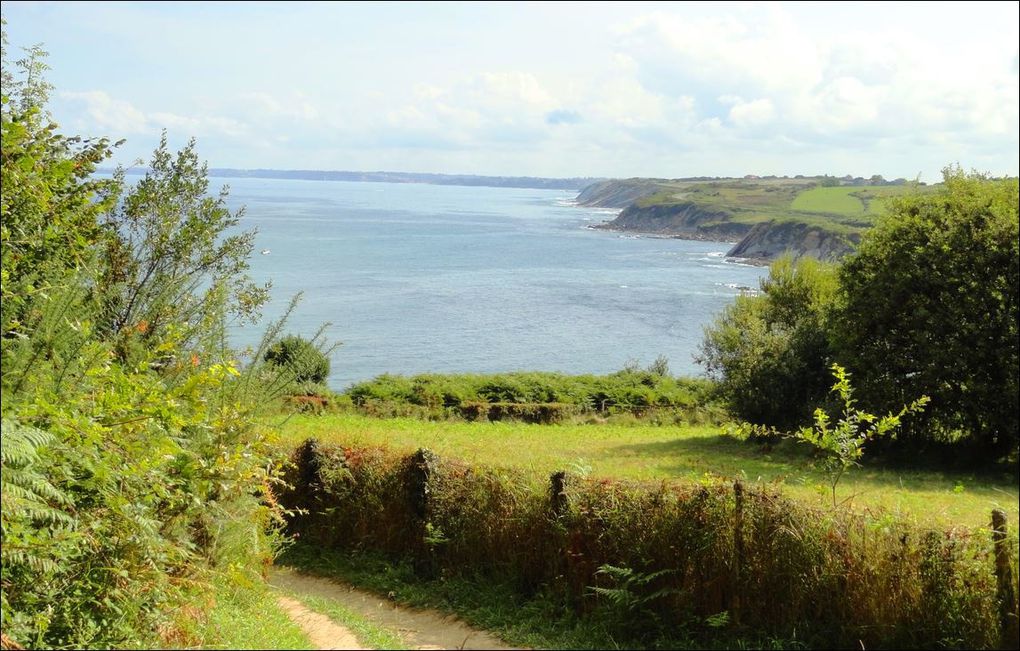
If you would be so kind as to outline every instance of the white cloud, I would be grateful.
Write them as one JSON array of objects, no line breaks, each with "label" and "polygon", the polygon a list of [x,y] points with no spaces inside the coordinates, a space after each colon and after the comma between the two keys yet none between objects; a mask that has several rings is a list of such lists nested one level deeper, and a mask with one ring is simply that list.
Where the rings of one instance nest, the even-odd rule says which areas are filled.
[{"label": "white cloud", "polygon": [[[462,30],[439,20],[445,41],[409,32],[380,46],[375,31],[317,35],[314,24],[300,38],[317,46],[301,65],[278,65],[282,44],[263,39],[258,47],[224,41],[215,76],[205,75],[212,52],[167,70],[177,83],[148,80],[82,81],[84,88],[106,88],[59,94],[76,125],[114,135],[155,134],[164,126],[176,137],[199,136],[204,152],[228,151],[231,157],[213,165],[441,170],[511,173],[634,175],[846,172],[913,176],[918,168],[934,171],[952,160],[1016,173],[1020,108],[1016,21],[969,20],[969,13],[1004,14],[1003,10],[936,8],[920,13],[901,5],[868,12],[849,5],[692,4],[636,7],[594,5],[585,12],[551,12],[541,25],[522,20]],[[268,30],[282,19],[267,5],[263,13]]]},{"label": "white cloud", "polygon": [[743,128],[754,127],[771,122],[776,114],[775,108],[771,100],[765,98],[747,102],[735,102],[729,112],[730,121],[738,127]]},{"label": "white cloud", "polygon": [[819,152],[836,147],[870,148],[880,139],[899,138],[908,133],[926,147],[939,147],[951,142],[979,144],[997,137],[1001,145],[1017,142],[1019,94],[1016,79],[1016,47],[995,66],[974,61],[978,51],[962,52],[919,30],[913,32],[876,26],[867,31],[846,30],[834,37],[820,32],[816,25],[795,21],[784,7],[752,7],[742,16],[688,17],[662,12],[645,15],[619,30],[618,59],[626,61],[635,78],[648,93],[658,97],[693,96],[698,118],[690,122],[692,133],[712,134],[720,146],[736,137],[772,138],[785,150],[811,148]]},{"label": "white cloud", "polygon": [[313,121],[319,118],[321,114],[319,107],[303,93],[294,93],[282,98],[266,91],[254,91],[241,94],[239,98],[242,104],[246,104],[245,112],[257,118],[274,118],[279,117],[298,120]]},{"label": "white cloud", "polygon": [[103,90],[78,91],[66,91],[59,94],[62,99],[85,104],[85,113],[91,124],[85,125],[89,129],[96,129],[120,135],[143,134],[154,134],[163,129],[188,136],[224,136],[238,139],[249,134],[250,130],[246,124],[236,119],[215,115],[182,115],[170,112],[159,111],[147,113],[125,100],[114,98]]},{"label": "white cloud", "polygon": [[106,92],[98,90],[82,92],[62,91],[58,94],[61,98],[85,104],[85,112],[94,124],[102,130],[110,130],[119,135],[124,135],[149,132],[150,126],[144,113],[126,101],[112,98]]},{"label": "white cloud", "polygon": [[180,133],[186,133],[196,137],[211,136],[225,136],[235,138],[243,137],[250,133],[247,125],[235,119],[216,116],[183,116],[172,113],[162,112],[154,112],[149,115],[149,122],[159,128]]}]

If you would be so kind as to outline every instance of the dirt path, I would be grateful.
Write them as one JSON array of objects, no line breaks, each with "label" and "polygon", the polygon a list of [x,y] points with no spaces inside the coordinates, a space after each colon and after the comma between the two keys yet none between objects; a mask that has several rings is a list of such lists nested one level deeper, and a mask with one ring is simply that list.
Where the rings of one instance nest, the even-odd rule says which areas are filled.
[{"label": "dirt path", "polygon": [[[435,611],[414,609],[396,606],[385,599],[332,580],[303,574],[284,568],[275,568],[270,577],[270,583],[299,595],[303,594],[330,599],[376,624],[394,631],[413,649],[448,649],[503,650],[514,649],[488,633],[474,629],[454,617]],[[322,648],[362,648],[356,646],[348,647],[321,647]],[[319,642],[313,638],[313,642],[318,646]]]},{"label": "dirt path", "polygon": [[281,607],[302,630],[317,649],[332,650],[332,649],[361,650],[365,648],[360,646],[355,636],[347,629],[335,623],[327,617],[310,610],[298,601],[284,596],[278,596],[277,600]]}]

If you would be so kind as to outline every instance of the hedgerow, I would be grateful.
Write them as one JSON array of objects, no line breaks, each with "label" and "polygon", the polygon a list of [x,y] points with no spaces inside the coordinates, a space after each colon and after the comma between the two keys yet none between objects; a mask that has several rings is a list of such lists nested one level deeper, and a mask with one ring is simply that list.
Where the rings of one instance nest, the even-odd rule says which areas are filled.
[{"label": "hedgerow", "polygon": [[[992,536],[987,529],[931,530],[881,514],[859,514],[843,509],[820,509],[789,500],[772,487],[720,481],[639,483],[556,473],[542,486],[522,473],[468,465],[423,451],[405,457],[385,449],[320,445],[312,439],[296,451],[283,503],[306,512],[289,520],[288,531],[314,546],[339,550],[371,550],[387,554],[394,562],[409,560],[421,576],[477,578],[514,585],[521,595],[541,594],[575,613],[616,622],[624,639],[669,639],[724,635],[794,640],[821,646],[990,648],[1010,634],[1002,626],[1001,588],[997,587]],[[1016,534],[1004,543],[1011,562],[1012,601],[1005,612],[1016,613]]]}]

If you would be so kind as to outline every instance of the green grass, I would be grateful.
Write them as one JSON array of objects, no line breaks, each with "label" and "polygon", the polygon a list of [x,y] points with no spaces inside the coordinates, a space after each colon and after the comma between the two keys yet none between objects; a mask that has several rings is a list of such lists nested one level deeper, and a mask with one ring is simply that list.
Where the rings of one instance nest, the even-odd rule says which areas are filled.
[{"label": "green grass", "polygon": [[301,602],[309,609],[326,616],[334,622],[349,629],[355,636],[361,645],[373,649],[410,649],[397,634],[379,626],[330,599],[283,590],[284,594]]},{"label": "green grass", "polygon": [[836,215],[855,219],[862,225],[869,225],[875,216],[880,215],[884,210],[886,203],[889,199],[917,189],[912,184],[890,186],[860,186],[818,187],[801,192],[794,198],[789,207],[795,211]]},{"label": "green grass", "polygon": [[241,579],[239,583],[230,585],[223,581],[216,586],[212,605],[197,635],[204,640],[203,648],[212,649],[311,649],[315,648],[297,625],[280,609],[272,592],[263,584]]},{"label": "green grass", "polygon": [[794,210],[810,212],[836,213],[841,215],[852,216],[862,215],[866,212],[865,205],[855,194],[863,188],[857,187],[818,187],[799,193],[789,206]]},{"label": "green grass", "polygon": [[[695,480],[711,476],[777,483],[792,497],[819,505],[831,504],[826,475],[816,467],[808,446],[787,440],[768,451],[758,445],[734,439],[717,426],[577,425],[533,425],[505,422],[495,423],[431,422],[408,419],[377,419],[351,414],[332,414],[320,416],[295,416],[284,426],[280,442],[292,448],[309,438],[346,445],[385,445],[408,452],[424,446],[442,455],[490,466],[524,469],[538,482],[544,482],[552,472],[564,469],[598,476],[651,480],[674,479]],[[934,525],[961,524],[987,527],[992,508],[1004,508],[1015,527],[1020,493],[1014,476],[882,467],[874,464],[852,470],[839,484],[838,499],[850,499],[856,509],[881,509],[900,517]]]},{"label": "green grass", "polygon": [[635,202],[640,207],[664,206],[694,203],[707,210],[725,213],[727,222],[753,225],[763,222],[802,224],[829,232],[846,235],[859,233],[873,225],[875,217],[882,213],[888,199],[914,189],[911,184],[882,186],[843,186],[821,187],[817,185],[819,179],[757,179],[743,180],[730,179],[708,182],[674,181],[649,182],[649,194]]}]

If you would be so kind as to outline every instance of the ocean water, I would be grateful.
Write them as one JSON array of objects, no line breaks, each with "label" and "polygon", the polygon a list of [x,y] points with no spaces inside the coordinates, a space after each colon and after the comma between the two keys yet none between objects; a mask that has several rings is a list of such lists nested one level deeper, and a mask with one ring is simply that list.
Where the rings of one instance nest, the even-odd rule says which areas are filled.
[{"label": "ocean water", "polygon": [[[727,244],[641,237],[591,229],[590,225],[612,218],[614,212],[571,205],[576,193],[548,190],[262,179],[228,179],[231,207],[246,206],[241,226],[258,230],[251,272],[256,281],[272,281],[272,300],[263,312],[266,319],[278,318],[297,291],[304,295],[284,330],[310,337],[326,321],[328,337],[343,342],[332,357],[331,387],[339,389],[383,373],[478,372],[545,370],[578,373],[609,373],[634,360],[645,366],[665,354],[674,374],[698,375],[704,372],[693,360],[705,326],[739,293],[739,286],[756,287],[765,269],[724,261]],[[231,341],[238,346],[254,345],[261,336],[262,326],[232,327]]]}]

